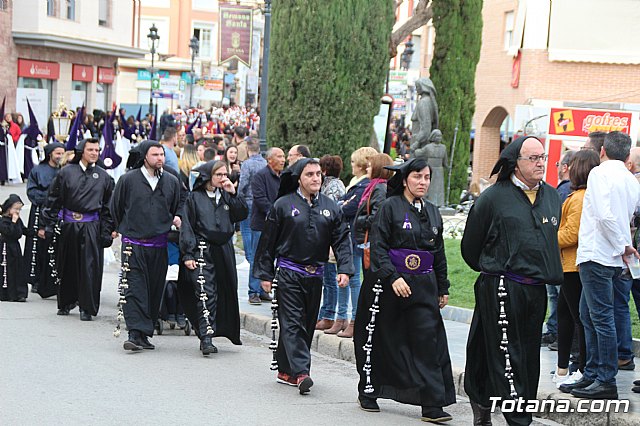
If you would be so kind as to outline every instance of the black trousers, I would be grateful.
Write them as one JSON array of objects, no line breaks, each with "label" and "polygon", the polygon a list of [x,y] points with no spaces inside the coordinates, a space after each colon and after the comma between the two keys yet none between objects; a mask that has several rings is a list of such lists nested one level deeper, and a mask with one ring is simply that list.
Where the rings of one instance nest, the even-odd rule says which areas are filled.
[{"label": "black trousers", "polygon": [[276,357],[278,364],[278,370],[294,377],[303,374],[309,374],[311,365],[311,357],[310,350],[321,301],[323,276],[311,277],[280,267],[278,278],[277,298],[278,304],[278,315],[280,331]]},{"label": "black trousers", "polygon": [[154,326],[159,317],[160,308],[165,287],[165,283],[168,261],[167,248],[152,248],[131,244],[132,253],[129,259],[130,270],[127,274],[128,287],[125,291],[126,302],[123,307],[126,325],[129,331],[138,331],[147,336],[153,336]]},{"label": "black trousers", "polygon": [[[510,399],[510,389],[508,381],[505,377],[505,355],[499,348],[502,337],[501,328],[498,324],[500,309],[498,293],[499,277],[480,275],[474,289],[476,302],[468,340],[464,384],[464,388],[471,400],[487,407],[491,406],[490,397],[499,397],[503,399]],[[540,373],[540,343],[547,302],[547,293],[544,285],[523,285],[505,278],[504,285],[508,294],[505,307],[508,323],[507,332],[509,353],[515,389],[519,397],[530,400],[536,399]],[[529,425],[532,421],[532,414],[524,412],[504,413],[504,417],[509,425]]]},{"label": "black trousers", "polygon": [[580,371],[584,371],[586,359],[586,346],[583,326],[580,317],[579,309],[582,287],[580,277],[578,272],[568,272],[564,274],[564,281],[559,292],[557,312],[558,320],[558,360],[557,364],[559,368],[568,368],[572,343],[574,335],[574,330],[578,332],[579,354],[578,362]]},{"label": "black trousers", "polygon": [[99,308],[103,273],[104,251],[100,243],[100,222],[71,222],[62,224],[60,239],[57,249],[57,259],[58,273],[61,279],[61,283],[58,289],[58,308],[64,308],[77,302],[80,308],[93,316],[97,315]]}]

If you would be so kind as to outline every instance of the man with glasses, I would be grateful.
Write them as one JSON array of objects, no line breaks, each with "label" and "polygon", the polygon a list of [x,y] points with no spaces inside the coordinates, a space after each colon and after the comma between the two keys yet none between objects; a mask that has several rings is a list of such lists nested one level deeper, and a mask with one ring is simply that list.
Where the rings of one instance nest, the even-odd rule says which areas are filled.
[{"label": "man with glasses", "polygon": [[310,158],[311,154],[309,148],[304,145],[295,145],[288,151],[287,161],[290,167],[297,161],[303,158]]},{"label": "man with glasses", "polygon": [[[470,267],[481,273],[475,285],[476,303],[467,346],[467,364],[465,370],[465,389],[470,398],[474,415],[474,424],[490,424],[490,397],[499,397],[503,399],[520,398],[531,400],[536,399],[540,368],[540,343],[547,299],[545,284],[562,284],[563,278],[557,235],[561,212],[561,202],[555,189],[543,181],[547,157],[542,143],[536,137],[523,137],[514,141],[503,150],[492,172],[498,175],[497,182],[482,193],[469,213],[461,246],[462,256]],[[503,413],[509,424],[531,424],[532,413],[521,412]]]}]

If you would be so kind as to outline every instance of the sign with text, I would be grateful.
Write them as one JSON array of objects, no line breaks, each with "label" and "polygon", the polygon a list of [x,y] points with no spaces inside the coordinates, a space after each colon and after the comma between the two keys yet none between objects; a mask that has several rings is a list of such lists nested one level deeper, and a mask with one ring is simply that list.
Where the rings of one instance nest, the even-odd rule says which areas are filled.
[{"label": "sign with text", "polygon": [[47,79],[56,80],[60,77],[60,66],[58,63],[38,61],[34,61],[25,59],[18,59],[18,76],[22,77]]},{"label": "sign with text", "polygon": [[115,69],[111,68],[98,67],[98,71],[97,82],[99,83],[112,84],[115,80]]},{"label": "sign with text", "polygon": [[[145,81],[151,80],[151,73],[146,69],[138,69],[137,75],[137,79],[140,80],[147,80]],[[159,71],[155,73],[160,78],[162,79],[167,78],[170,76],[169,71],[163,70],[159,70]]]},{"label": "sign with text", "polygon": [[76,81],[89,82],[93,81],[93,66],[73,64],[72,67],[72,80]]},{"label": "sign with text", "polygon": [[620,111],[611,111],[563,108],[551,108],[549,128],[549,135],[578,136],[586,137],[590,132],[599,131],[607,132],[618,131],[629,134],[632,120],[632,113]]},{"label": "sign with text", "polygon": [[244,6],[237,6],[221,5],[219,14],[220,18],[219,27],[219,54],[218,63],[221,65],[235,59],[249,67],[251,66],[252,46],[252,26],[253,8]]}]

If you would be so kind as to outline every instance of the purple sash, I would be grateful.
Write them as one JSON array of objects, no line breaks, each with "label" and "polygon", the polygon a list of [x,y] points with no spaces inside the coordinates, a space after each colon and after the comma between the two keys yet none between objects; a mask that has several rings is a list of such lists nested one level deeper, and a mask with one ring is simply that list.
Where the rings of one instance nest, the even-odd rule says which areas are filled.
[{"label": "purple sash", "polygon": [[78,222],[83,223],[90,222],[94,222],[99,220],[99,214],[97,211],[91,212],[80,213],[69,210],[65,208],[58,213],[58,218],[63,220],[65,222]]},{"label": "purple sash", "polygon": [[168,244],[168,232],[151,238],[141,239],[136,239],[124,236],[122,238],[122,242],[125,243],[132,244],[145,247],[158,248],[166,248]]},{"label": "purple sash", "polygon": [[306,276],[311,276],[315,277],[319,276],[323,276],[324,270],[324,265],[315,266],[317,265],[303,265],[286,258],[279,258],[277,262],[277,266],[291,270],[302,274]]},{"label": "purple sash", "polygon": [[390,249],[388,253],[391,261],[399,273],[403,273],[415,275],[429,274],[429,273],[433,272],[433,266],[434,256],[428,251],[405,249]]},{"label": "purple sash", "polygon": [[494,276],[498,277],[503,276],[508,279],[512,281],[516,282],[520,284],[531,285],[542,285],[546,284],[538,280],[531,278],[522,276],[509,271],[502,273],[491,273],[482,271],[482,274]]}]

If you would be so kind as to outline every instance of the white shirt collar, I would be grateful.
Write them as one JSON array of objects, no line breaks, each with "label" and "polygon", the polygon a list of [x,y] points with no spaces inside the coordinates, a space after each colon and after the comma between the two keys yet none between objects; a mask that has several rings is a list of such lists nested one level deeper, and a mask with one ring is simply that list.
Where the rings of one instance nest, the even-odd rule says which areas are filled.
[{"label": "white shirt collar", "polygon": [[537,191],[540,187],[540,182],[533,187],[534,188],[529,188],[526,184],[516,177],[515,174],[511,174],[511,182],[516,186],[524,191],[530,190]]}]

